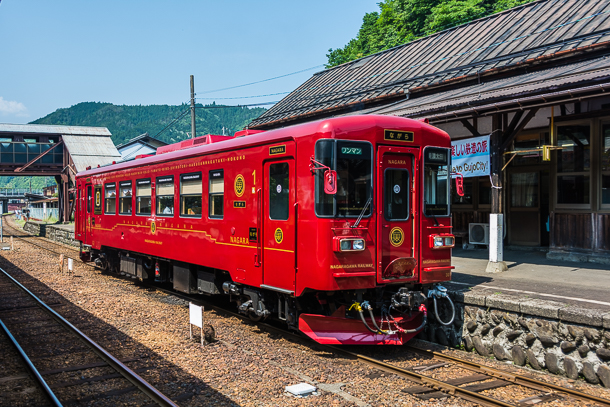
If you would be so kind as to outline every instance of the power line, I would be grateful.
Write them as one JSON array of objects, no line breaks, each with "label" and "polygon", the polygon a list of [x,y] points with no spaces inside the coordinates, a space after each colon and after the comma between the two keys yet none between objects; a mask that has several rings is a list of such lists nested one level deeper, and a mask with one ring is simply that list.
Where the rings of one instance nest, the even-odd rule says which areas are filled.
[{"label": "power line", "polygon": [[185,116],[190,111],[190,107],[189,107],[178,116],[174,119],[153,137],[154,138],[156,138],[162,133],[170,127],[174,125],[174,124]]},{"label": "power line", "polygon": [[246,96],[236,97],[231,97],[211,98],[195,98],[198,100],[221,100],[240,99],[255,98],[273,96],[288,94],[292,92],[280,92],[278,93],[269,94],[261,95]]},{"label": "power line", "polygon": [[195,106],[195,108],[200,109],[212,109],[229,108],[233,108],[250,107],[254,106],[271,105],[276,103],[279,101],[273,101],[271,102],[264,102],[251,104],[241,105],[222,105],[214,106],[210,105],[202,106]]},{"label": "power line", "polygon": [[312,67],[295,72],[290,73],[258,81],[245,84],[239,85],[223,88],[213,90],[209,90],[201,92],[201,94],[213,93],[214,92],[233,89],[252,85],[269,81],[289,76],[297,74],[311,70],[321,68],[325,65],[318,65],[313,67]]}]

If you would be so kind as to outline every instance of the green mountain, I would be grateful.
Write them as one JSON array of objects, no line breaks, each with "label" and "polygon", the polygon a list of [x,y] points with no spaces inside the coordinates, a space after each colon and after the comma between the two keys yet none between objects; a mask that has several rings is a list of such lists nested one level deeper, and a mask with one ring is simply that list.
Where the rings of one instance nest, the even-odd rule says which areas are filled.
[{"label": "green mountain", "polygon": [[[174,143],[189,138],[191,130],[190,106],[185,104],[177,106],[161,105],[139,106],[115,105],[110,103],[90,102],[83,102],[68,108],[59,109],[52,113],[30,123],[40,124],[107,127],[112,134],[112,139],[116,146],[146,132],[155,137],[168,143]],[[231,107],[213,104],[205,106],[198,103],[196,111],[196,127],[197,135],[212,134],[223,134],[223,127],[226,134],[232,134],[236,131],[241,130],[251,121],[263,113],[266,108]],[[0,177],[0,187],[18,188],[29,189],[31,184],[31,189],[40,189],[55,182],[52,177]]]},{"label": "green mountain", "polygon": [[421,37],[498,12],[530,2],[535,0],[384,0],[378,3],[381,11],[368,13],[363,17],[363,22],[357,36],[342,48],[329,49],[327,67],[332,67],[344,63],[409,42]]},{"label": "green mountain", "polygon": [[[106,127],[111,131],[113,141],[117,146],[146,132],[150,135],[158,138],[168,143],[174,143],[188,138],[191,130],[190,106],[185,104],[177,106],[164,105],[134,106],[95,102],[83,102],[68,108],[59,109],[52,113],[30,123],[35,124],[45,124]],[[265,108],[232,107],[213,104],[209,105],[196,104],[196,130],[198,135],[210,134],[222,134],[224,126],[226,134],[232,134],[236,131],[241,130],[252,120],[265,112]],[[164,131],[164,129],[185,112],[187,113],[179,119]]]}]

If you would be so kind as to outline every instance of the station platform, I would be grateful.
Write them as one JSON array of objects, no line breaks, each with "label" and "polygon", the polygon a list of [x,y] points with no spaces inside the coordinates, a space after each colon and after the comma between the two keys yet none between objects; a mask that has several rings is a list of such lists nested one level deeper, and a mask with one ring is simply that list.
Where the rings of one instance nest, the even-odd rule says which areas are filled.
[{"label": "station platform", "polygon": [[602,264],[575,262],[546,259],[546,252],[522,250],[504,250],[504,259],[509,267],[506,272],[493,274],[485,272],[488,261],[488,253],[487,249],[469,250],[454,248],[452,262],[455,267],[452,277],[452,282],[445,284],[449,290],[456,291],[478,293],[482,295],[501,294],[523,300],[536,299],[551,301],[573,306],[610,312],[610,266]]}]

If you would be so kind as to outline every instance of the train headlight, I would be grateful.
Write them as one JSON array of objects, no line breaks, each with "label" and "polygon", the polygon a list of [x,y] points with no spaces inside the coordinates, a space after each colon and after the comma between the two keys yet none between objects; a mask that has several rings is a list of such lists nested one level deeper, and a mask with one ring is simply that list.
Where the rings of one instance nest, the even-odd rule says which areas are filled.
[{"label": "train headlight", "polygon": [[442,247],[444,243],[443,238],[439,236],[435,236],[434,238],[433,245],[435,247]]},{"label": "train headlight", "polygon": [[340,251],[347,251],[351,250],[352,246],[352,242],[349,240],[342,240],[340,244]]},{"label": "train headlight", "polygon": [[364,250],[365,246],[365,243],[363,239],[359,239],[357,240],[353,240],[352,243],[352,250],[356,251],[360,251]]},{"label": "train headlight", "polygon": [[361,238],[342,238],[338,236],[334,238],[334,251],[339,252],[352,252],[361,251],[365,250],[366,245],[365,244],[365,240]]},{"label": "train headlight", "polygon": [[430,235],[430,247],[433,249],[438,249],[453,248],[455,245],[455,237],[451,234],[442,233],[438,235]]}]

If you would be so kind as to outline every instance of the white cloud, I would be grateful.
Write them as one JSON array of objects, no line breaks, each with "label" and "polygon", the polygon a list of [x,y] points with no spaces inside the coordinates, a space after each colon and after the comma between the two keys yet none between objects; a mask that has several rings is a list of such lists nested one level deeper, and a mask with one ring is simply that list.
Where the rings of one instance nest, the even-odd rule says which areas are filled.
[{"label": "white cloud", "polygon": [[27,109],[23,103],[14,101],[10,101],[4,100],[4,98],[0,96],[0,114],[5,115],[28,116],[28,113]]}]

